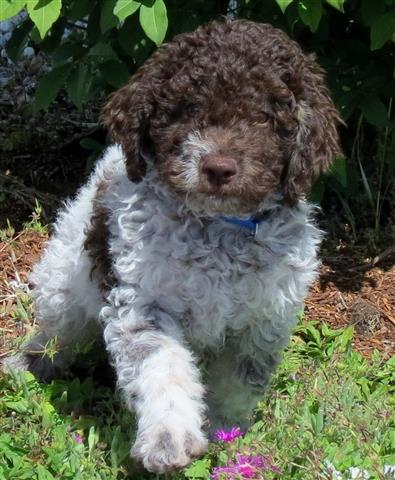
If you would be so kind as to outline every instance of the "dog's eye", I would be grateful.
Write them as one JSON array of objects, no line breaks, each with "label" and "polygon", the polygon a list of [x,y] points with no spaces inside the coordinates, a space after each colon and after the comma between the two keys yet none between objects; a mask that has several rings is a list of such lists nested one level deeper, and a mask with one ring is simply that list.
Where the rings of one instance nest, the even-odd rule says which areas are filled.
[{"label": "dog's eye", "polygon": [[283,82],[288,85],[291,79],[291,73],[286,71],[287,72],[283,72],[280,77]]},{"label": "dog's eye", "polygon": [[270,118],[269,114],[264,111],[259,111],[258,114],[259,123],[266,123],[268,122]]},{"label": "dog's eye", "polygon": [[191,103],[189,104],[187,104],[184,109],[185,113],[190,117],[192,117],[196,115],[200,110],[200,109],[199,105]]},{"label": "dog's eye", "polygon": [[293,127],[293,123],[292,125],[291,121],[289,125],[285,124],[280,124],[276,121],[274,124],[275,131],[280,137],[285,138],[290,138],[295,133],[295,129]]}]

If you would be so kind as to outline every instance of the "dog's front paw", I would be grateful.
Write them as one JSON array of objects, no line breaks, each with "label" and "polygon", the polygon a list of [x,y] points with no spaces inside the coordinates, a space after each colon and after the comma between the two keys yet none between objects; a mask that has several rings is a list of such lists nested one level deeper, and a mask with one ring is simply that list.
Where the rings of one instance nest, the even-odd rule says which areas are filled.
[{"label": "dog's front paw", "polygon": [[138,433],[136,441],[132,449],[132,456],[141,461],[146,469],[151,472],[162,473],[185,467],[192,462],[194,458],[203,454],[207,447],[207,441],[204,435],[201,431],[189,431],[178,425],[171,427],[163,425],[157,425],[155,428],[143,433]]}]

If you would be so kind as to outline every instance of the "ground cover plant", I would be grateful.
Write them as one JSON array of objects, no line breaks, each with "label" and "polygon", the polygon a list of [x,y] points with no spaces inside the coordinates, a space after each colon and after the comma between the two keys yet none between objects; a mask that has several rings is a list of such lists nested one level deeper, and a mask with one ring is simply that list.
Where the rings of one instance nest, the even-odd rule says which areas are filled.
[{"label": "ground cover plant", "polygon": [[[324,323],[318,329],[315,323],[302,321],[293,338],[271,388],[258,405],[252,428],[244,434],[235,428],[233,432],[218,432],[205,456],[181,472],[167,475],[172,480],[190,479],[269,478],[294,479],[343,478],[394,479],[395,451],[394,394],[395,358],[384,361],[377,350],[369,362],[351,348],[352,327],[334,331]],[[0,479],[90,479],[156,478],[131,463],[128,456],[130,438],[133,434],[133,419],[108,387],[99,385],[90,378],[55,381],[49,385],[39,384],[30,373],[1,376],[0,385],[3,395],[0,407]],[[341,472],[341,476],[335,476],[335,472]]]}]

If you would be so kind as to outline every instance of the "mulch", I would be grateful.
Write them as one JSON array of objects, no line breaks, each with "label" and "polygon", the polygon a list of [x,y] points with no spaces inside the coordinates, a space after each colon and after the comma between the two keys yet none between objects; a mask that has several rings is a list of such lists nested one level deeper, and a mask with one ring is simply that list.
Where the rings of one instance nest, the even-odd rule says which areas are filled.
[{"label": "mulch", "polygon": [[353,344],[356,350],[366,357],[370,357],[375,349],[380,351],[385,360],[395,354],[395,248],[391,247],[383,251],[384,255],[371,258],[363,256],[364,248],[358,247],[335,250],[335,254],[327,252],[323,252],[323,263],[320,270],[320,277],[312,286],[305,302],[305,317],[309,320],[318,320],[327,322],[331,328],[337,329],[350,325],[354,325],[355,329]]},{"label": "mulch", "polygon": [[[395,354],[395,249],[389,248],[381,256],[374,258],[365,257],[363,247],[348,248],[331,245],[325,245],[322,252],[323,262],[319,278],[312,286],[305,303],[305,319],[324,321],[333,329],[342,328],[351,324],[355,325],[354,347],[364,356],[369,358],[375,349],[379,350],[385,360]],[[39,257],[47,236],[31,230],[24,230],[17,235],[0,242],[0,264],[2,268],[0,275],[0,359],[12,352],[16,337],[24,335],[34,327],[34,318],[33,305],[29,305],[26,318],[18,314],[17,291],[25,290],[28,294],[28,275],[33,265]]]},{"label": "mulch", "polygon": [[0,242],[0,360],[7,355],[12,353],[16,338],[26,335],[34,326],[34,316],[33,307],[28,300],[21,305],[17,298],[25,294],[27,299],[29,294],[28,277],[33,265],[39,258],[44,244],[47,239],[46,235],[38,233],[32,230],[24,230],[18,234],[4,240]]}]

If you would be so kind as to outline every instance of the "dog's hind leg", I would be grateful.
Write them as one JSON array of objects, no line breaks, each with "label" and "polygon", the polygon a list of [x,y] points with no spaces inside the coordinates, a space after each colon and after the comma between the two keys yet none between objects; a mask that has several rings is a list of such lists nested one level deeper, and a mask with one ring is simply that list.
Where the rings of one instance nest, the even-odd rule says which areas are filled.
[{"label": "dog's hind leg", "polygon": [[225,348],[219,354],[217,358],[211,361],[207,368],[208,399],[210,423],[211,430],[225,427],[227,428],[236,425],[244,429],[248,428],[256,405],[263,398],[264,393],[270,382],[272,375],[281,359],[282,350],[288,342],[289,335],[287,331],[282,332],[283,336],[273,337],[269,341],[262,337],[259,331],[255,330],[249,330],[238,337],[237,342],[230,340]]},{"label": "dog's hind leg", "polygon": [[97,336],[99,332],[98,315],[103,301],[89,277],[90,267],[86,264],[89,260],[83,252],[71,261],[67,255],[59,256],[56,264],[51,257],[62,243],[58,237],[50,241],[42,259],[33,271],[32,279],[35,284],[33,292],[36,308],[36,315],[39,326],[39,332],[24,344],[18,354],[5,360],[6,368],[32,371],[41,381],[49,381],[53,378],[64,376],[79,350]]},{"label": "dog's hind leg", "polygon": [[36,315],[40,332],[22,347],[22,353],[14,357],[10,357],[6,362],[11,368],[28,369],[34,372],[40,379],[47,380],[63,374],[72,361],[79,346],[91,342],[99,330],[98,317],[104,301],[97,283],[92,276],[92,263],[85,246],[87,231],[91,224],[95,200],[100,185],[104,180],[109,181],[117,173],[124,176],[124,166],[121,151],[115,146],[108,149],[103,158],[98,163],[87,184],[79,190],[77,196],[60,211],[54,226],[54,232],[46,247],[42,257],[33,270],[30,279],[34,287],[33,292],[36,308]]},{"label": "dog's hind leg", "polygon": [[55,226],[54,234],[47,244],[41,260],[35,266],[30,277],[33,288],[32,294],[35,301],[36,318],[39,325],[39,333],[25,344],[19,354],[8,359],[5,363],[7,368],[31,370],[41,380],[48,381],[55,377],[63,375],[73,360],[75,352],[81,344],[91,341],[95,324],[98,328],[98,316],[103,303],[102,296],[96,283],[91,277],[92,265],[88,254],[83,247],[87,222],[89,222],[91,210],[91,200],[94,193],[94,185],[90,184],[82,189],[75,200],[69,204],[61,211]]},{"label": "dog's hind leg", "polygon": [[238,370],[239,364],[237,356],[239,352],[233,346],[228,346],[222,350],[217,358],[211,360],[206,367],[207,379],[207,385],[210,428],[211,433],[218,429],[227,429],[234,426],[240,427],[244,431],[249,427],[254,408],[263,395],[263,388],[252,386],[246,383],[245,380]]}]

